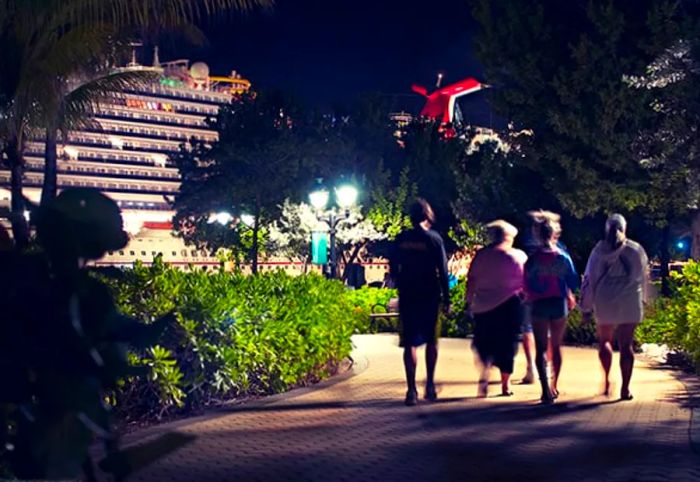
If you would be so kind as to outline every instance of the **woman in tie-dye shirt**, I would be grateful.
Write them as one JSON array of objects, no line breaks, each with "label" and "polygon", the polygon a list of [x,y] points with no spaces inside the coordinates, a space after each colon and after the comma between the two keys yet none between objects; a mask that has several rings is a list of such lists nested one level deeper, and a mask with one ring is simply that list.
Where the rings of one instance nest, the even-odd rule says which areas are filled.
[{"label": "woman in tie-dye shirt", "polygon": [[[568,254],[556,245],[561,232],[560,224],[550,219],[544,219],[534,224],[533,231],[540,245],[530,256],[525,266],[525,286],[527,298],[532,306],[533,331],[535,336],[536,352],[535,362],[542,387],[542,403],[552,403],[558,396],[557,386],[562,363],[561,344],[571,303],[572,293],[579,287],[579,277]],[[553,371],[551,385],[547,375],[546,360],[548,341],[551,345]]]}]

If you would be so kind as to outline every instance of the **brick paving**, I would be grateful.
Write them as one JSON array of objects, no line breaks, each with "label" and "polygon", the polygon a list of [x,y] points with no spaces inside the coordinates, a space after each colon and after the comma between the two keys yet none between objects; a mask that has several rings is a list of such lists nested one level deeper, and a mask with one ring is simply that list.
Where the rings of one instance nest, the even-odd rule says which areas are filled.
[{"label": "brick paving", "polygon": [[[424,401],[414,408],[402,405],[405,392],[400,350],[393,335],[363,335],[355,338],[355,373],[310,389],[304,389],[262,402],[239,405],[207,416],[168,424],[131,434],[124,442],[144,447],[168,444],[167,440],[180,439],[167,455],[137,471],[129,480],[148,481],[361,481],[426,480],[430,481],[527,480],[549,481],[560,480],[623,481],[700,480],[700,457],[692,451],[689,436],[691,415],[685,387],[666,370],[642,363],[636,364],[632,387],[635,399],[627,403],[598,396],[601,375],[594,349],[565,348],[559,400],[552,406],[538,405],[539,391],[536,385],[514,385],[514,397],[499,397],[498,374],[494,369],[489,399],[476,399],[478,374],[468,340],[441,340],[437,377],[440,400],[433,404]],[[520,352],[516,361],[516,378],[524,373],[524,357]],[[421,358],[417,379],[424,380],[424,364]]]}]

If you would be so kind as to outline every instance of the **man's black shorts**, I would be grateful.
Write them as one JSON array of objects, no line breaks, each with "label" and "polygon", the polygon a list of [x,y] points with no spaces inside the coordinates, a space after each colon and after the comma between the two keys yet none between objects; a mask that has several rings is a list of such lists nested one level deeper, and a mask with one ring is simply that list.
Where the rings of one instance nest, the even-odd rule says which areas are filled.
[{"label": "man's black shorts", "polygon": [[439,297],[420,297],[403,295],[399,294],[400,342],[400,346],[405,347],[410,347],[419,346],[426,343],[435,343],[439,334],[438,318],[439,304]]}]

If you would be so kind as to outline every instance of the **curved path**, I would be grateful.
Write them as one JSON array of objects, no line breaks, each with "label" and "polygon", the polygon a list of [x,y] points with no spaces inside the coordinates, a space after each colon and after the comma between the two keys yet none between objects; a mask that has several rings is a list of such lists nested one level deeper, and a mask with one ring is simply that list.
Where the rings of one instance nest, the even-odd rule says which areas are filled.
[{"label": "curved path", "polygon": [[[537,386],[514,386],[515,396],[475,399],[477,374],[467,340],[441,340],[437,377],[440,399],[436,404],[424,402],[410,408],[403,405],[404,388],[401,354],[393,335],[363,335],[355,338],[355,368],[348,374],[310,389],[296,390],[285,395],[221,410],[207,416],[169,424],[131,434],[125,442],[170,454],[136,472],[130,480],[155,481],[288,481],[531,480],[609,480],[613,481],[700,480],[700,457],[692,451],[689,436],[691,415],[684,386],[670,372],[642,363],[636,365],[632,388],[635,399],[628,403],[598,396],[600,377],[596,353],[593,349],[565,348],[559,403],[552,406],[539,406]],[[516,376],[524,373],[524,360],[521,352],[516,361]],[[495,396],[499,391],[494,370],[491,389]],[[422,359],[417,378],[424,379],[424,367]]]}]

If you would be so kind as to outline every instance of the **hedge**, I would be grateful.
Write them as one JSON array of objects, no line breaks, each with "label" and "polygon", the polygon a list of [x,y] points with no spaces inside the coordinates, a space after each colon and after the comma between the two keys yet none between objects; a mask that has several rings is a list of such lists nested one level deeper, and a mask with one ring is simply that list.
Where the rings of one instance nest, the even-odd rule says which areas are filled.
[{"label": "hedge", "polygon": [[638,340],[645,343],[667,344],[671,349],[685,353],[695,365],[696,371],[700,369],[700,263],[691,261],[686,265],[681,273],[671,273],[671,282],[672,292],[670,297],[660,299],[651,305],[645,320],[638,329],[637,336]]},{"label": "hedge", "polygon": [[347,291],[342,284],[313,274],[295,277],[278,272],[247,276],[225,272],[208,273],[201,271],[184,272],[170,267],[157,258],[150,267],[136,262],[135,267],[107,280],[121,311],[148,322],[172,311],[177,322],[167,328],[159,344],[139,353],[132,353],[132,363],[149,367],[149,377],[125,379],[111,399],[124,420],[157,416],[180,410],[191,410],[213,402],[244,395],[270,394],[329,375],[351,351],[351,337],[362,317],[346,296]]}]

